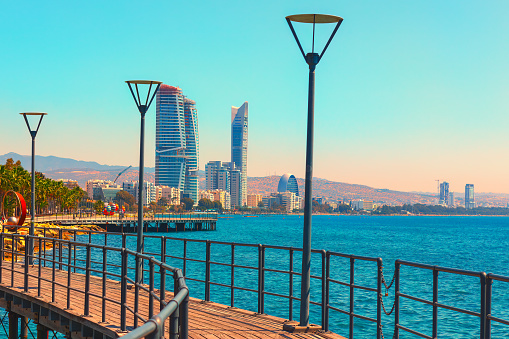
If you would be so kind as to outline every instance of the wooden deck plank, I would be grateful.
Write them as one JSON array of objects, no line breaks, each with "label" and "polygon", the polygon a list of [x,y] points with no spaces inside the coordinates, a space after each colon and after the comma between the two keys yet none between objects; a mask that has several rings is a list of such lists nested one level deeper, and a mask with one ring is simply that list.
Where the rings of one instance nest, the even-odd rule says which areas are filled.
[{"label": "wooden deck plank", "polygon": [[[230,307],[212,302],[206,302],[190,297],[189,308],[189,337],[193,339],[242,339],[246,338],[253,339],[278,338],[297,339],[297,338],[308,339],[314,338],[321,339],[345,339],[335,333],[297,334],[288,333],[282,330],[285,319],[278,318],[273,316],[257,314],[249,311]],[[11,262],[2,262],[2,282],[1,287],[36,298],[41,302],[65,310],[67,306],[67,287],[68,271],[55,270],[55,282],[61,284],[55,286],[55,302],[51,303],[52,287],[52,267],[41,267],[41,276],[50,281],[41,282],[41,296],[37,297],[37,279],[39,266],[29,266],[29,292],[23,292],[24,274],[24,268],[21,264],[15,263],[14,287],[11,287]],[[100,323],[102,319],[102,301],[100,297],[90,296],[89,305],[90,316],[85,319],[92,322],[104,328],[114,332],[119,337],[124,334],[120,331],[120,304],[106,301],[105,323]],[[70,308],[66,312],[83,317],[85,296],[85,275],[80,273],[71,273],[71,287],[79,291],[70,291],[71,299]],[[121,291],[121,284],[117,281],[106,279],[106,297],[111,299],[120,301]],[[143,318],[148,319],[149,294],[140,288],[139,299],[140,308],[139,313]],[[90,281],[91,292],[101,297],[103,281],[101,277],[91,276]],[[134,309],[135,290],[132,286],[128,291],[127,298],[127,304]],[[127,310],[127,326],[131,331],[135,316]],[[154,299],[154,314],[159,313],[160,305],[158,301]],[[174,293],[166,292],[166,302],[172,299]],[[166,320],[165,336],[168,337],[169,322]],[[139,319],[139,325],[144,323]],[[155,294],[160,294],[156,289]]]}]

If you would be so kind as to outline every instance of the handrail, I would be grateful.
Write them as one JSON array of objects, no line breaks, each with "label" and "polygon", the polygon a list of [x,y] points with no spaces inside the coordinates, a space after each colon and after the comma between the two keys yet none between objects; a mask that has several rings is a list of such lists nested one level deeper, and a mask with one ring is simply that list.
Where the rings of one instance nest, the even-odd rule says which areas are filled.
[{"label": "handrail", "polygon": [[[376,325],[377,338],[382,337],[382,310],[388,315],[394,314],[394,335],[397,339],[401,330],[426,338],[435,338],[438,333],[438,309],[445,309],[479,318],[480,338],[491,339],[491,322],[509,325],[509,320],[499,318],[491,315],[491,289],[494,281],[509,282],[509,277],[494,274],[432,265],[400,260],[396,261],[393,281],[387,285],[383,276],[383,267],[381,258],[354,255],[322,250],[312,250],[317,260],[313,260],[312,295],[320,297],[310,302],[315,308],[314,317],[320,317],[323,330],[327,331],[331,328],[332,311],[349,317],[349,337],[353,339],[354,333],[353,319],[360,319]],[[300,253],[302,249],[287,246],[252,244],[150,235],[145,235],[145,238],[160,242],[160,253],[156,249],[137,256],[145,261],[156,256],[164,269],[168,260],[181,260],[182,274],[189,281],[203,284],[204,288],[201,292],[205,301],[219,301],[212,294],[214,287],[225,288],[229,290],[229,304],[234,307],[239,307],[239,301],[236,297],[236,292],[253,293],[252,310],[261,313],[265,313],[265,296],[284,299],[288,302],[288,319],[293,320],[293,305],[300,300],[300,296],[294,295],[295,278],[301,276],[300,272],[295,271],[295,254]],[[438,302],[438,272],[479,278],[480,290],[479,312],[464,309]],[[430,336],[400,324],[400,302],[402,298],[429,305],[433,308],[432,332]],[[401,281],[400,270],[402,266],[406,266],[433,272],[433,301],[417,295],[411,295],[400,290]],[[82,244],[90,244],[91,248],[115,249],[107,244],[115,237],[122,242],[122,247],[126,248],[127,239],[134,239],[135,234],[115,233],[111,232],[107,233],[90,230],[65,229],[65,232],[70,232],[76,241],[78,233],[85,233]],[[362,308],[363,315],[358,313],[354,299],[357,291],[364,291],[372,302],[371,309]],[[394,281],[395,286],[394,303],[391,310],[386,311],[383,303],[382,286],[388,291]],[[334,297],[340,286],[349,290],[345,295],[346,302],[343,307],[336,305],[338,299]],[[82,270],[87,260],[74,253],[72,269]],[[278,274],[285,285],[278,284],[278,290],[273,290],[267,275]],[[357,262],[366,262],[362,272],[365,278],[356,282]],[[67,256],[53,260],[42,250],[50,267],[54,264],[58,266]],[[343,260],[346,266],[350,263],[350,269],[339,270],[334,260]],[[122,265],[112,262],[107,264],[113,271]],[[215,276],[215,267],[221,268],[221,278]],[[237,260],[242,255],[252,258],[246,262]],[[218,252],[228,254],[216,259],[213,255]],[[101,265],[100,260],[90,260],[91,265]],[[277,266],[272,267],[272,259],[278,258]],[[373,269],[377,270],[376,274],[370,275],[371,266],[373,262]],[[136,268],[126,266],[126,270],[132,273]],[[22,255],[13,249],[11,256]],[[144,332],[153,326],[147,322]],[[200,269],[196,270],[190,265],[200,265]],[[129,256],[133,256],[134,252],[127,250]],[[225,292],[222,304],[228,297]],[[144,269],[144,273],[150,273],[150,269]],[[92,234],[96,243],[92,244]],[[287,285],[289,291],[284,291]]]},{"label": "handrail", "polygon": [[[59,238],[38,237],[29,235],[0,233],[0,283],[2,278],[2,270],[11,271],[11,279],[10,286],[14,286],[14,276],[21,272],[15,269],[15,263],[20,259],[27,263],[31,258],[37,273],[31,273],[28,265],[24,265],[24,277],[23,286],[24,292],[28,291],[28,279],[37,279],[37,294],[41,297],[41,282],[51,283],[51,299],[54,303],[56,287],[63,288],[67,291],[64,301],[69,309],[71,299],[70,292],[84,294],[83,313],[85,317],[91,315],[90,302],[90,296],[102,299],[101,316],[105,322],[106,301],[120,305],[121,312],[119,321],[121,330],[126,332],[127,328],[126,311],[131,312],[134,316],[134,330],[124,336],[127,338],[136,339],[147,336],[154,339],[159,338],[164,334],[164,321],[170,317],[170,339],[188,338],[188,313],[189,291],[181,270],[156,259],[150,255],[138,253],[128,249],[71,240],[62,239],[63,232],[59,231]],[[137,311],[138,306],[133,310],[127,303],[127,287],[129,281],[134,284],[137,301],[140,289],[146,290],[149,301],[149,319],[145,320]],[[148,262],[150,268],[148,278],[139,283],[131,280],[128,275],[129,269],[129,257]],[[121,301],[115,300],[108,297],[105,287],[106,279],[116,278],[120,277],[121,287]],[[71,287],[71,271],[84,271],[85,277],[85,285],[84,290],[76,289]],[[165,302],[165,281],[167,272],[173,275],[175,294],[169,302]],[[22,251],[17,248],[17,243],[23,241],[27,244],[30,239],[39,247],[39,252],[30,255],[28,251]],[[102,278],[102,294],[91,291],[90,282],[91,274]],[[120,254],[121,265],[113,265],[105,259],[109,252]],[[57,270],[68,272],[67,284],[60,283],[55,280],[55,274]],[[42,277],[41,272],[42,266],[51,268],[52,280]],[[92,260],[92,249],[100,251],[103,258],[102,262]],[[159,286],[159,297],[155,292],[155,266],[160,275]],[[86,260],[76,260],[76,249],[85,251]],[[153,315],[154,300],[161,305],[159,314]],[[51,256],[47,257],[46,248],[50,245],[52,250]],[[10,256],[11,264],[7,267],[4,260]],[[146,323],[138,327],[138,319]],[[102,264],[102,269],[91,265],[97,265]],[[10,240],[10,248],[5,247]],[[148,280],[148,289],[144,284]],[[75,229],[75,234],[82,231]],[[74,250],[74,260],[72,254]]]}]

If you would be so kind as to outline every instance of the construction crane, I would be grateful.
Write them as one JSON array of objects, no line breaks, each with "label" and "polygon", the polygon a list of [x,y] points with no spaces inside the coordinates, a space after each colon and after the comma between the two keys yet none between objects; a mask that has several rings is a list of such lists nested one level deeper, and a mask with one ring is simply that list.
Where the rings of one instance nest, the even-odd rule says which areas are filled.
[{"label": "construction crane", "polygon": [[118,178],[125,172],[132,167],[131,164],[130,166],[121,171],[117,176],[114,181],[114,184]]}]

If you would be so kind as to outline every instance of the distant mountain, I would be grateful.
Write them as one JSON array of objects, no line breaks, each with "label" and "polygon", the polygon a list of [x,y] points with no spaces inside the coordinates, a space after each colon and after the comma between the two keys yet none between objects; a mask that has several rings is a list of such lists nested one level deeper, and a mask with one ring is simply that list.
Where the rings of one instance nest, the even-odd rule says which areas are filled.
[{"label": "distant mountain", "polygon": [[[68,158],[64,158],[53,156],[42,156],[36,155],[35,158],[35,170],[43,173],[63,169],[75,169],[86,170],[109,171],[115,172],[120,171],[126,168],[126,166],[118,166],[102,165],[96,162],[76,160]],[[0,156],[0,163],[4,165],[8,158],[12,158],[15,161],[20,160],[23,167],[26,169],[30,170],[31,166],[31,155],[22,155],[11,152]],[[155,168],[145,167],[146,172],[154,172]],[[137,166],[132,168],[137,170]]]},{"label": "distant mountain", "polygon": [[[323,197],[331,200],[348,202],[352,200],[360,199],[369,200],[376,202],[397,205],[401,205],[407,203],[416,203],[431,204],[436,202],[436,197],[424,194],[420,194],[396,191],[384,189],[378,189],[363,185],[351,184],[332,181],[315,177],[313,180],[313,196],[318,197]],[[249,194],[257,194],[268,195],[273,192],[276,192],[279,181],[281,176],[269,176],[265,177],[248,177],[248,190]],[[304,179],[297,177],[300,195],[304,195]]]}]

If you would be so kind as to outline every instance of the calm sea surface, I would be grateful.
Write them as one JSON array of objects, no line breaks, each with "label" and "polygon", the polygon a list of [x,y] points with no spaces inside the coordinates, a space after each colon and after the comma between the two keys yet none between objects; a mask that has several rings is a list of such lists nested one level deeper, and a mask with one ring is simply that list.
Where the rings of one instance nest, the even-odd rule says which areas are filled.
[{"label": "calm sea surface", "polygon": [[[331,216],[318,215],[312,218],[312,248],[357,255],[383,258],[385,279],[390,282],[393,276],[395,259],[400,259],[422,263],[509,276],[509,217],[451,217]],[[169,237],[241,243],[302,247],[303,216],[261,216],[257,217],[223,216],[217,222],[217,231],[146,234]],[[480,311],[480,287],[479,278],[439,273],[439,303],[461,308],[476,312]],[[438,315],[439,338],[479,338],[479,318],[439,308]],[[403,326],[431,335],[432,310],[430,306],[408,300],[402,300],[400,312],[400,321]],[[401,292],[432,301],[432,272],[427,270],[404,267],[401,272]],[[509,283],[494,282],[493,287],[493,316],[509,320]],[[190,279],[203,279],[204,263],[186,261],[186,274],[192,297],[204,299],[204,284]],[[357,290],[355,294],[355,312],[368,317],[376,318],[376,293]],[[355,272],[355,283],[363,286],[376,287],[377,268],[375,263],[356,261]],[[290,288],[288,274],[265,272],[265,291],[273,293],[288,295]],[[277,270],[288,270],[290,259],[287,251],[266,249],[265,268]],[[289,319],[289,303],[287,299],[265,295],[265,313]],[[258,272],[251,269],[235,269],[235,286],[257,290]],[[258,248],[235,246],[235,264],[257,267]],[[349,288],[335,285],[331,288],[330,305],[348,311],[349,305]],[[350,280],[348,259],[332,258],[331,263],[331,278],[346,282]],[[235,291],[235,307],[257,311],[257,298],[255,293],[244,291]],[[348,317],[331,309],[330,314],[330,330],[348,337]],[[376,324],[357,318],[354,323],[355,338],[376,338]],[[231,263],[231,246],[212,244],[211,249],[211,260],[220,263]],[[230,284],[231,272],[228,266],[211,265],[211,280],[226,285]],[[229,288],[217,286],[211,286],[211,300],[229,305],[231,296]],[[205,259],[205,244],[188,241],[185,251],[188,258]],[[166,254],[181,257],[184,251],[183,240],[169,240]],[[383,314],[382,320],[385,338],[392,338],[394,313],[389,316]],[[509,338],[509,326],[492,324],[492,338]],[[310,300],[319,302],[321,298],[321,285],[319,279],[312,279]],[[146,252],[160,254],[160,239],[146,238]],[[321,256],[315,253],[312,257],[312,275],[321,276]],[[384,299],[387,311],[391,310],[394,300],[394,284]],[[320,307],[311,305],[311,322],[320,323]],[[300,252],[295,252],[292,263],[295,271],[300,272]],[[300,296],[299,277],[294,275],[293,296]],[[177,267],[183,267],[183,261],[179,259],[168,259],[168,263]],[[293,318],[298,320],[299,304],[294,301]],[[135,249],[136,237],[129,237],[127,247]],[[416,338],[416,336],[400,331],[400,338]],[[121,246],[120,239],[115,239],[107,245]],[[101,244],[103,237],[94,236],[94,242]]]},{"label": "calm sea surface", "polygon": [[[398,259],[509,276],[509,217],[463,217],[337,216],[317,215],[312,218],[312,248],[372,257],[382,257],[384,264],[384,271],[387,282],[391,281],[394,270],[394,261]],[[302,247],[303,216],[265,216],[253,217],[234,216],[219,219],[216,232],[192,232],[167,234],[172,237],[246,243]],[[439,302],[476,312],[480,311],[480,285],[479,278],[439,273]],[[479,338],[479,321],[477,317],[441,309],[438,313],[439,319],[439,338]],[[431,336],[432,307],[409,300],[402,300],[400,314],[401,324]],[[432,272],[425,270],[404,267],[401,272],[401,292],[432,300]],[[509,320],[509,283],[494,282],[493,287],[493,315]],[[376,317],[376,297],[372,293],[355,292],[355,311],[365,316]],[[376,264],[357,262],[355,274],[356,283],[376,287]],[[288,277],[266,272],[266,291],[288,295]],[[288,300],[266,296],[266,313],[288,318]],[[287,269],[289,259],[285,253],[266,250],[266,268]],[[331,330],[348,337],[348,317],[330,310]],[[349,307],[348,289],[337,286],[330,295],[331,305],[345,310]],[[356,318],[355,323],[355,338],[375,338],[376,325]],[[331,261],[334,279],[349,282],[349,261]],[[235,306],[256,311],[256,295],[236,292]],[[212,260],[230,263],[230,247],[212,245]],[[246,249],[244,256],[236,252],[236,263],[256,266],[257,251]],[[230,270],[223,266],[212,270],[212,279],[225,284],[230,284]],[[226,304],[230,302],[230,290],[212,287],[211,300]],[[256,271],[247,278],[239,269],[235,284],[256,289]],[[492,338],[509,338],[509,327],[492,324]],[[393,315],[383,317],[384,332],[386,339],[393,336]],[[321,275],[320,256],[315,254],[312,258],[312,274]],[[311,299],[319,301],[321,297],[319,281],[313,281]],[[188,245],[188,255],[200,256],[204,247]],[[392,308],[394,285],[384,299],[387,311]],[[203,285],[190,283],[196,297],[203,298]],[[312,306],[310,319],[314,322],[320,322],[320,309]],[[294,258],[295,271],[300,271],[300,255]],[[181,247],[176,241],[172,251],[180,255]],[[293,289],[294,296],[300,295],[300,288],[297,283]],[[298,303],[294,303],[294,318],[298,320]],[[400,332],[400,338],[414,338],[414,335]],[[193,266],[188,263],[188,277],[193,275]],[[203,266],[196,266],[195,271],[202,270]],[[160,247],[154,244],[154,253]],[[178,266],[182,262],[175,261],[173,265]]]}]

